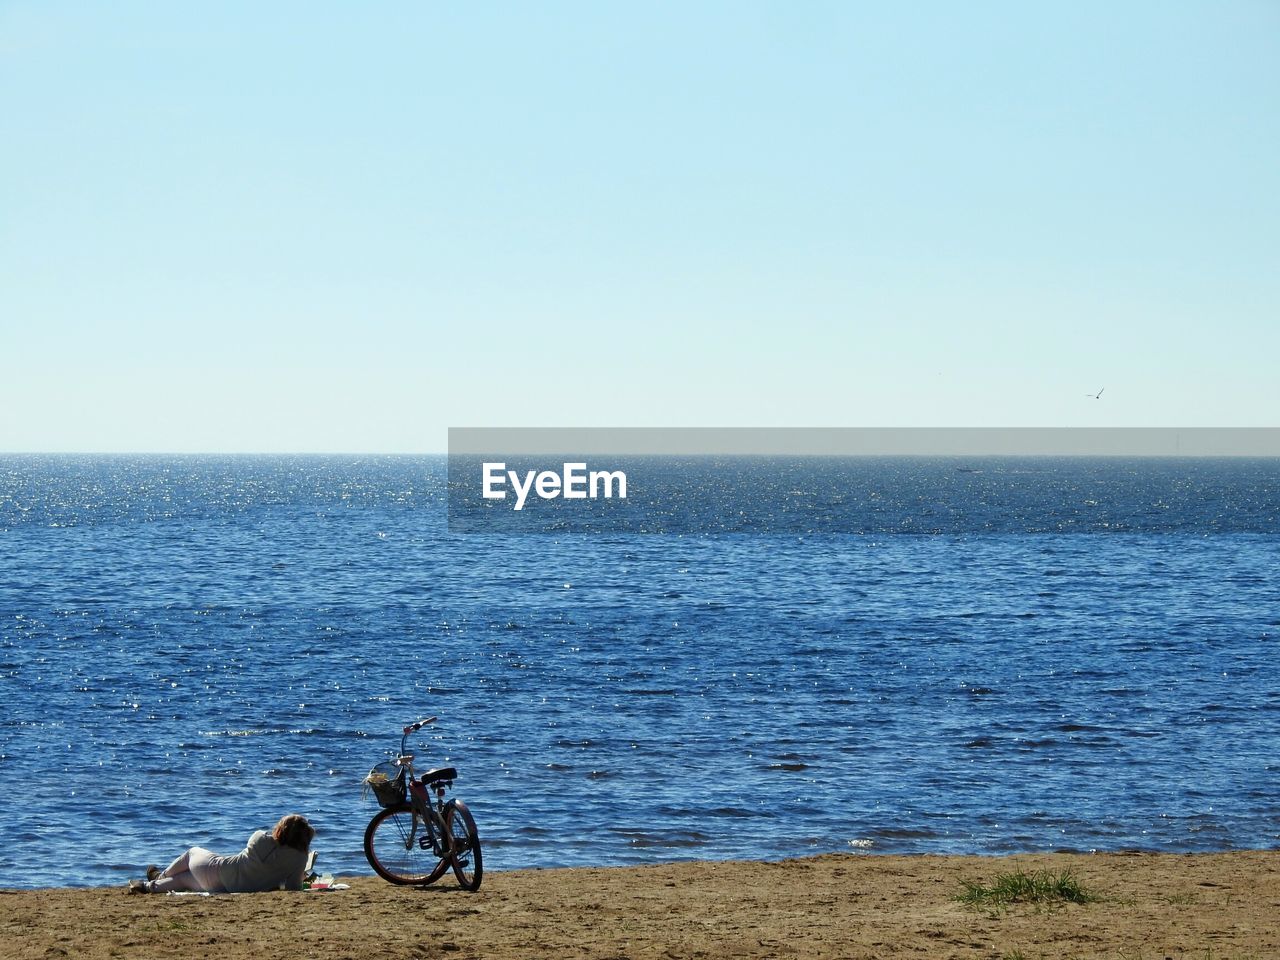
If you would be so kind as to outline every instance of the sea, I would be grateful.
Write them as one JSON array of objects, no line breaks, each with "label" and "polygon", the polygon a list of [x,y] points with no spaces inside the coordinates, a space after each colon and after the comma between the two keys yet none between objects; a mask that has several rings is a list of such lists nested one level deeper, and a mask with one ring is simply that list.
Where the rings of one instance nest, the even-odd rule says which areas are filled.
[{"label": "sea", "polygon": [[[895,458],[794,464],[749,527],[706,522],[733,481],[732,462],[673,461],[667,491],[703,520],[644,532],[460,532],[449,523],[446,457],[3,455],[0,466],[0,888],[116,885],[196,844],[230,854],[285,813],[302,812],[316,825],[320,869],[340,875],[370,875],[361,837],[377,806],[360,785],[369,768],[395,754],[406,723],[438,718],[410,741],[420,767],[452,765],[480,830],[486,869],[635,864],[694,859],[778,859],[831,852],[1004,854],[1031,851],[1212,851],[1280,846],[1280,459]],[[806,497],[818,474],[851,495]]]}]

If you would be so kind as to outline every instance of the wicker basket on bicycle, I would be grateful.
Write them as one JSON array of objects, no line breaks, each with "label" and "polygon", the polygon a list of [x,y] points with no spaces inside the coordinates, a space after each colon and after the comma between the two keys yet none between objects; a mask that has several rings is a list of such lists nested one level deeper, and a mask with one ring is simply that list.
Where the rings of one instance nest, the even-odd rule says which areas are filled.
[{"label": "wicker basket on bicycle", "polygon": [[406,791],[406,770],[391,761],[385,761],[376,765],[362,781],[366,789],[371,791],[381,807],[392,807],[405,803]]}]

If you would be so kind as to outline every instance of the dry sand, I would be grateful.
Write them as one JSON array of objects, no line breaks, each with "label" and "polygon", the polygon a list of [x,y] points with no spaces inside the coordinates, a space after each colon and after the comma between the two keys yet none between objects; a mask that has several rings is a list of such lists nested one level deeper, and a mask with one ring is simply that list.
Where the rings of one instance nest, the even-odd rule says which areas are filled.
[{"label": "dry sand", "polygon": [[[123,888],[0,892],[0,956],[7,958],[216,958],[222,960],[321,958],[710,958],[745,957],[1108,958],[1112,960],[1232,960],[1280,958],[1280,851],[1209,854],[1025,855],[1005,858],[865,855],[835,855],[777,863],[699,862],[632,868],[509,871],[487,873],[480,893],[465,894],[448,878],[429,890],[398,888],[368,877],[347,878],[353,888],[337,892],[198,897],[128,896]],[[1096,903],[976,909],[954,900],[964,879],[989,882],[1000,872],[1068,869],[1104,899]]]}]

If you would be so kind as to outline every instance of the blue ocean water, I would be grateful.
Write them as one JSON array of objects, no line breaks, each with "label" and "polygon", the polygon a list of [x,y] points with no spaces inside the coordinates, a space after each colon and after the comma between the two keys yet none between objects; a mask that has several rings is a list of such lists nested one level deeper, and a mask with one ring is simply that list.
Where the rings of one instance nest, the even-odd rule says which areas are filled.
[{"label": "blue ocean water", "polygon": [[[1093,462],[1090,477],[1124,476],[1135,505],[1101,525],[1088,519],[1098,503],[1075,463],[1043,463],[1051,524],[996,523],[979,532],[718,536],[448,534],[444,458],[4,456],[0,470],[0,887],[116,883],[194,843],[229,852],[284,812],[305,812],[317,826],[321,866],[339,873],[368,873],[360,838],[375,807],[360,795],[361,776],[396,748],[402,724],[438,714],[418,745],[422,761],[459,766],[458,792],[476,813],[489,869],[727,857],[774,858],[827,851],[990,852],[1140,848],[1183,851],[1273,847],[1280,843],[1280,480],[1280,461]],[[912,519],[938,501],[955,511],[1008,516],[1009,464],[957,466],[900,461],[883,465],[880,492]],[[706,497],[720,481],[692,476],[686,487]],[[852,509],[824,501],[804,509]]]}]

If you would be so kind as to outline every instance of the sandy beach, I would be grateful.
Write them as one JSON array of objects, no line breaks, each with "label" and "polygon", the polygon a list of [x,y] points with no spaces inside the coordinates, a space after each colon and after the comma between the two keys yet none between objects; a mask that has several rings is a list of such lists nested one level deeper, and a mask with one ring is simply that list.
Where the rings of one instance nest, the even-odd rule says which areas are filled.
[{"label": "sandy beach", "polygon": [[[0,891],[0,956],[7,958],[185,958],[214,955],[222,960],[318,958],[689,958],[752,957],[1074,958],[1236,960],[1280,957],[1280,850],[1212,854],[1019,855],[1014,857],[833,855],[779,862],[697,862],[629,868],[493,871],[478,894],[460,892],[450,878],[430,889],[397,888],[370,877],[343,878],[352,889],[336,892],[198,897],[128,896],[122,888]],[[957,900],[965,881],[990,884],[999,873],[1069,870],[1098,900],[1084,904],[973,906]]]}]

